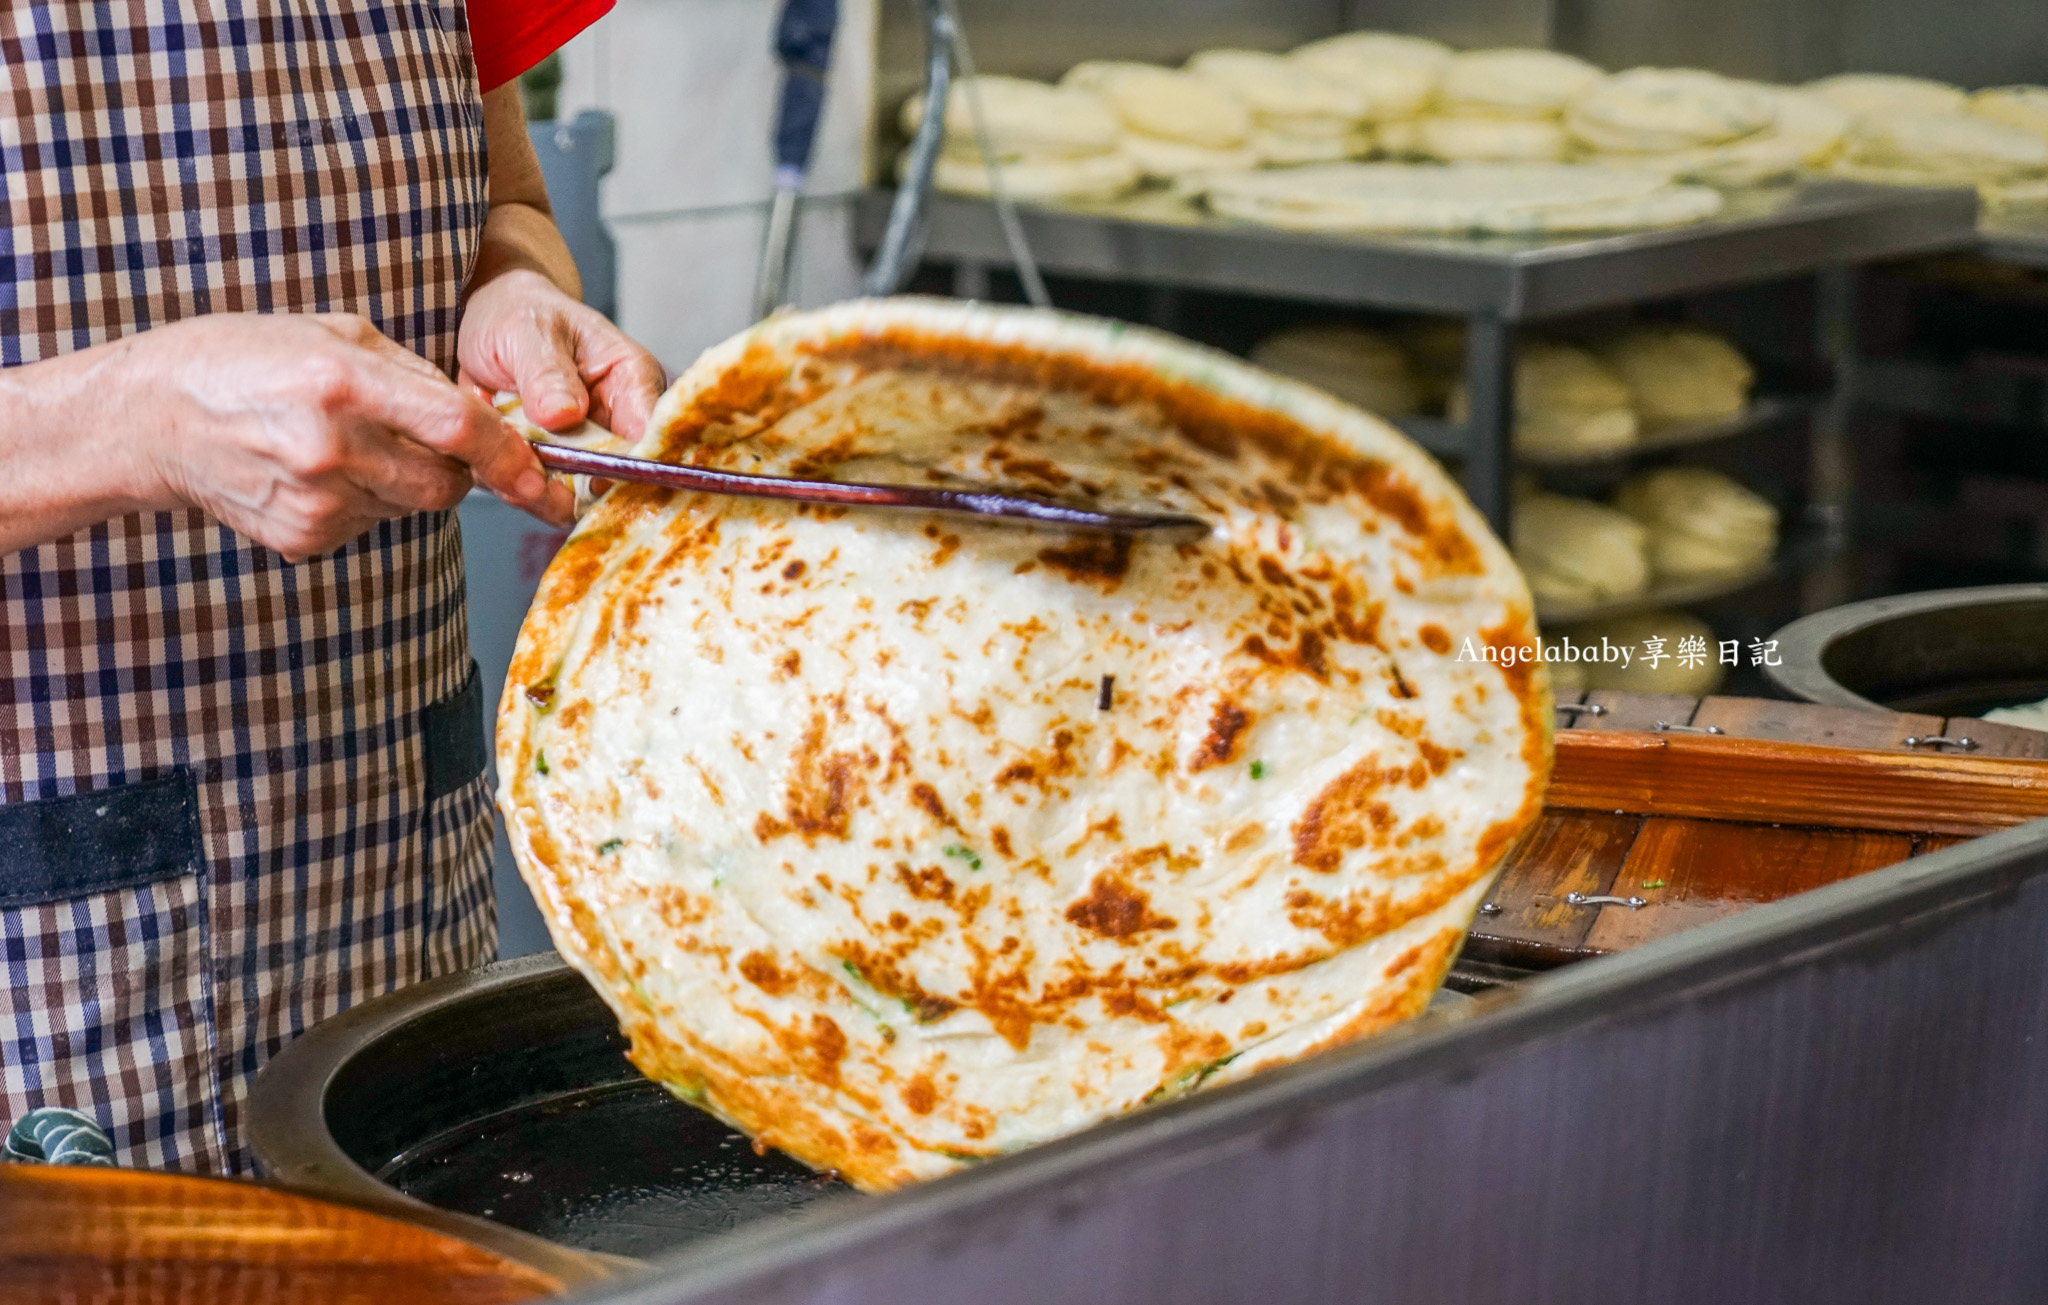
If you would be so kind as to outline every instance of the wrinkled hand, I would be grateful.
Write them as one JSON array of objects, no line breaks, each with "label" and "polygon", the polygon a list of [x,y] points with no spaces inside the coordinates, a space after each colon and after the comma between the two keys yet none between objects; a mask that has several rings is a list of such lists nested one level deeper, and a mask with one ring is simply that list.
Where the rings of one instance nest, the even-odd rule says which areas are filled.
[{"label": "wrinkled hand", "polygon": [[627,442],[638,442],[666,382],[660,362],[600,314],[567,295],[539,273],[522,269],[498,275],[470,294],[458,339],[461,378],[488,394],[500,390],[517,391],[527,416],[546,429],[560,431],[589,419]]},{"label": "wrinkled hand", "polygon": [[356,315],[213,314],[135,335],[117,344],[105,400],[117,409],[100,417],[150,432],[139,467],[138,501],[157,507],[194,506],[295,561],[330,550],[388,518],[453,507],[476,482],[517,506],[559,525],[571,516],[567,488],[550,482],[529,448],[487,404]]}]

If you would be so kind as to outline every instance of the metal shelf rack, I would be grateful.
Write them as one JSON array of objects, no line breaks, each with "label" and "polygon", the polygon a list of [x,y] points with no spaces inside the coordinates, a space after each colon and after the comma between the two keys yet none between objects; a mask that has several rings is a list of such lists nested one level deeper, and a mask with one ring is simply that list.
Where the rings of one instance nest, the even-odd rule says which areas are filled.
[{"label": "metal shelf rack", "polygon": [[[1462,429],[1443,425],[1430,432],[1432,451],[1462,458],[1466,492],[1504,535],[1508,526],[1512,417],[1512,332],[1517,325],[1585,311],[1788,276],[1821,275],[1824,350],[1837,368],[1837,389],[1816,411],[1813,454],[1815,491],[1808,515],[1834,533],[1845,530],[1849,497],[1846,383],[1853,373],[1850,271],[1871,262],[1969,247],[1978,241],[1975,195],[1967,190],[1904,189],[1818,179],[1736,194],[1718,218],[1687,227],[1590,237],[1346,237],[1291,233],[1215,219],[1149,195],[1125,204],[1084,207],[1024,206],[1019,213],[1033,253],[1047,272],[1152,286],[1246,293],[1374,309],[1427,312],[1466,318],[1470,419]],[[993,208],[983,200],[933,194],[926,217],[925,259],[955,264],[962,285],[985,284],[986,270],[1010,264]],[[865,194],[856,210],[856,239],[872,248],[886,221],[891,192],[878,190]]]}]

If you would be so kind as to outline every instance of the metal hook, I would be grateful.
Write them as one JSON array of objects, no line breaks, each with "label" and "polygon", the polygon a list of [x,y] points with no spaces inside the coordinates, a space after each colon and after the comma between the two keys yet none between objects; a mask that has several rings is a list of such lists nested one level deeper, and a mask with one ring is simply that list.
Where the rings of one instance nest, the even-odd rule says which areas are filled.
[{"label": "metal hook", "polygon": [[1981,745],[1975,740],[1966,736],[1952,737],[1941,735],[1931,736],[1909,736],[1902,741],[1904,746],[1915,747],[1932,746],[1936,747],[1953,746],[1965,751],[1975,750]]},{"label": "metal hook", "polygon": [[1719,736],[1725,733],[1721,727],[1715,726],[1700,727],[1688,725],[1669,723],[1661,720],[1654,723],[1653,732],[1680,732]]},{"label": "metal hook", "polygon": [[1597,704],[1579,704],[1557,703],[1553,708],[1558,712],[1576,714],[1582,713],[1589,716],[1598,717],[1608,714],[1609,709],[1603,705]]},{"label": "metal hook", "polygon": [[1648,904],[1647,899],[1633,895],[1625,898],[1617,896],[1605,895],[1590,896],[1573,890],[1565,895],[1565,902],[1576,906],[1613,904],[1626,906],[1632,909],[1640,908]]},{"label": "metal hook", "polygon": [[1489,901],[1480,905],[1477,911],[1482,915],[1490,916],[1500,914],[1503,909],[1498,903]]}]

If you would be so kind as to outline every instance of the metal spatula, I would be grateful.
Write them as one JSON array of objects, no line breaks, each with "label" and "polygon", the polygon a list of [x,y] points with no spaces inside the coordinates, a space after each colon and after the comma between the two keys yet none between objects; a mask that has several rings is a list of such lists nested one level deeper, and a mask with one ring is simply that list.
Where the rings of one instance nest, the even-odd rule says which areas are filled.
[{"label": "metal spatula", "polygon": [[587,423],[577,431],[550,436],[525,417],[515,395],[499,393],[495,405],[514,428],[527,436],[541,464],[554,471],[710,493],[852,506],[940,512],[1115,533],[1179,530],[1206,533],[1210,526],[1203,519],[1165,509],[1123,510],[1056,500],[1010,487],[968,489],[823,481],[741,473],[670,464],[551,441],[604,438],[603,429]]}]

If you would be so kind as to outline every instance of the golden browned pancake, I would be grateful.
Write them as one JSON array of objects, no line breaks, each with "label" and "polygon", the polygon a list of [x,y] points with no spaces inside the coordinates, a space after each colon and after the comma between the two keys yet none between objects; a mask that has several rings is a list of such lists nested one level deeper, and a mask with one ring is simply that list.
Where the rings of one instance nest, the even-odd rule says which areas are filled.
[{"label": "golden browned pancake", "polygon": [[664,398],[639,454],[724,468],[930,484],[1016,484],[1104,502],[1154,498],[1213,522],[1207,537],[1118,539],[948,517],[798,506],[619,486],[586,517],[547,574],[521,637],[499,713],[500,797],[516,853],[561,949],[617,1011],[640,1069],[767,1143],[873,1190],[936,1174],[1384,1029],[1422,1009],[1451,960],[1500,856],[1537,810],[1549,762],[1549,706],[1526,589],[1502,547],[1436,466],[1391,428],[1314,390],[1155,333],[1069,315],[895,299],[776,317],[703,356]]}]

